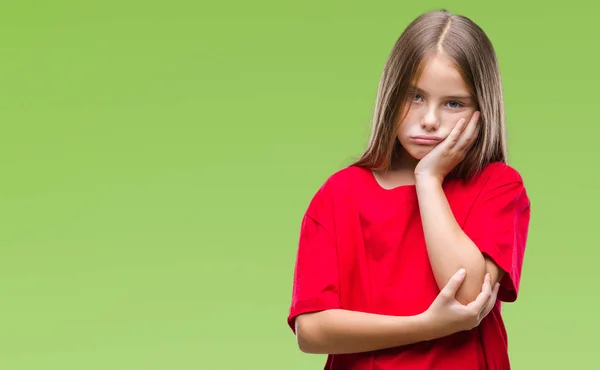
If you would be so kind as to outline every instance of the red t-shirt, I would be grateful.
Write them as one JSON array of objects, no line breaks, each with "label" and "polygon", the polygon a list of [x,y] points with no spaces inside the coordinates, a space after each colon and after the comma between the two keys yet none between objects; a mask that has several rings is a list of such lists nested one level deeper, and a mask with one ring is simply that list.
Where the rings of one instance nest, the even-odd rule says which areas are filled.
[{"label": "red t-shirt", "polygon": [[[388,190],[381,187],[370,170],[351,166],[335,173],[321,186],[310,203],[302,221],[294,278],[292,301],[287,323],[294,332],[294,318],[303,313],[337,308],[379,314],[405,316],[425,312],[439,292],[427,254],[415,185],[407,185]],[[474,329],[438,339],[385,350],[353,354],[329,355],[325,366],[327,370],[420,369],[453,370],[505,370],[510,369],[507,346],[507,335],[501,315],[501,301],[512,302],[517,298],[529,223],[530,203],[520,175],[514,168],[500,162],[489,165],[469,182],[449,180],[444,183],[444,191],[458,223],[476,245],[506,272],[501,282],[497,304],[486,318]]]}]

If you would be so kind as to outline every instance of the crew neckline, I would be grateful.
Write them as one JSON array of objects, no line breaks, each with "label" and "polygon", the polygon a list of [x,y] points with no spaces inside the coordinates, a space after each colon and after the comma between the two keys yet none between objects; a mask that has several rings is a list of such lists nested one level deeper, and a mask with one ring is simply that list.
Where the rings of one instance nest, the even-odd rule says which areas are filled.
[{"label": "crew neckline", "polygon": [[371,184],[378,188],[382,191],[391,193],[404,192],[416,192],[416,184],[409,184],[399,185],[391,188],[387,188],[381,185],[375,175],[373,171],[369,169],[365,169],[370,180]]}]

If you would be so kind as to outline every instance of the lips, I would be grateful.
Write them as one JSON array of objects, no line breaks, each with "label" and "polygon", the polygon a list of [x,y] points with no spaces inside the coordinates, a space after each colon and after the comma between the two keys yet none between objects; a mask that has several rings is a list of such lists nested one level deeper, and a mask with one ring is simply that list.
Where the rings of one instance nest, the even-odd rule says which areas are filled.
[{"label": "lips", "polygon": [[418,136],[412,136],[411,139],[414,143],[424,145],[434,145],[439,143],[444,139],[436,136],[420,135]]}]

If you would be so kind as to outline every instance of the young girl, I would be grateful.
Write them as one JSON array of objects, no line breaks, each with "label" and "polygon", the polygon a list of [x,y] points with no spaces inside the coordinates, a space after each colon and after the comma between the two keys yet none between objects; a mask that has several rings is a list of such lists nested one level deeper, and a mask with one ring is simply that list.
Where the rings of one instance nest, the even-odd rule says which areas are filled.
[{"label": "young girl", "polygon": [[379,86],[371,138],[365,152],[357,162],[331,175],[314,196],[303,219],[295,269],[293,295],[288,324],[296,335],[300,350],[309,353],[328,354],[326,369],[339,370],[379,369],[442,370],[510,369],[506,333],[501,314],[500,302],[514,302],[517,297],[530,216],[530,203],[520,174],[507,164],[503,99],[498,63],[492,45],[482,30],[468,18],[442,10],[425,13],[412,22],[397,41],[385,66]]}]

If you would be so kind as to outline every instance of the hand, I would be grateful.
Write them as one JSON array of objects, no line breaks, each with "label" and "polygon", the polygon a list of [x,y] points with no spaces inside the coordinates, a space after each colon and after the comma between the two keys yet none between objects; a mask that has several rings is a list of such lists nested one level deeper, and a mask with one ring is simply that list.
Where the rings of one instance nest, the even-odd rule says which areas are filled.
[{"label": "hand", "polygon": [[465,157],[468,151],[472,146],[478,136],[479,128],[478,122],[480,116],[480,112],[475,112],[467,124],[467,119],[460,119],[447,138],[442,141],[420,160],[415,169],[415,175],[418,177],[433,177],[441,182]]},{"label": "hand", "polygon": [[492,290],[489,274],[486,274],[481,293],[477,296],[475,300],[467,305],[463,305],[455,299],[456,293],[463,282],[465,277],[465,271],[461,270],[456,273],[451,278],[425,313],[423,314],[427,322],[435,329],[436,333],[442,333],[442,337],[448,335],[461,331],[474,329],[487,316],[496,303],[499,286],[497,282]]}]

